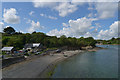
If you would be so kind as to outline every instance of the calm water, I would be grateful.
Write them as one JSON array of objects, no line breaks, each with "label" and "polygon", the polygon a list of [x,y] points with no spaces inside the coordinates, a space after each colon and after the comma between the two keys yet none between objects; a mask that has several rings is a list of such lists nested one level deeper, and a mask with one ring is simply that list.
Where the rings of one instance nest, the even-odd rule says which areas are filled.
[{"label": "calm water", "polygon": [[[106,47],[109,49],[105,49],[99,50],[95,52],[85,52],[72,57],[58,64],[54,71],[54,75],[53,73],[52,78],[117,78],[118,76],[118,45],[108,45],[110,46],[104,45],[99,45],[102,47]],[[119,46],[120,48],[120,45]]]}]

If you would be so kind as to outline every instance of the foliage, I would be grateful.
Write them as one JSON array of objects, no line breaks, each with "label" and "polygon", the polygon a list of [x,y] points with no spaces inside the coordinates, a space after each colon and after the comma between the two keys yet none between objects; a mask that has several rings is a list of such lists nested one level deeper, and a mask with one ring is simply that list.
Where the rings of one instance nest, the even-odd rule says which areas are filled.
[{"label": "foliage", "polygon": [[6,53],[4,52],[2,52],[2,55],[6,55]]},{"label": "foliage", "polygon": [[3,31],[8,34],[10,34],[15,33],[15,32],[14,28],[10,27],[7,27],[6,29],[5,27]]},{"label": "foliage", "polygon": [[23,54],[26,56],[27,56],[31,55],[28,53]]},{"label": "foliage", "polygon": [[62,36],[58,38],[55,36],[49,36],[41,32],[33,32],[32,34],[28,33],[22,34],[24,33],[19,33],[15,32],[17,33],[13,34],[6,35],[6,33],[2,33],[2,42],[3,46],[13,46],[17,49],[22,49],[26,43],[41,43],[44,47],[49,48],[57,48],[66,46],[70,47],[74,47],[74,48],[78,47],[80,48],[84,46],[92,46],[94,47],[96,43],[96,40],[95,40],[91,37],[86,38],[82,37],[78,38],[72,37],[68,37],[68,38],[64,35],[62,35]]},{"label": "foliage", "polygon": [[97,40],[97,43],[108,44],[120,44],[120,38],[113,38],[109,40]]}]

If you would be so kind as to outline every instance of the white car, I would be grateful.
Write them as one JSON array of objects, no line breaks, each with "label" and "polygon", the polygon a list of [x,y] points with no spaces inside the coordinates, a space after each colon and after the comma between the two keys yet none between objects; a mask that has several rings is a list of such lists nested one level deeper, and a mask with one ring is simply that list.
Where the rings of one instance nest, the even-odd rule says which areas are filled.
[{"label": "white car", "polygon": [[41,52],[36,52],[35,55],[37,55]]}]

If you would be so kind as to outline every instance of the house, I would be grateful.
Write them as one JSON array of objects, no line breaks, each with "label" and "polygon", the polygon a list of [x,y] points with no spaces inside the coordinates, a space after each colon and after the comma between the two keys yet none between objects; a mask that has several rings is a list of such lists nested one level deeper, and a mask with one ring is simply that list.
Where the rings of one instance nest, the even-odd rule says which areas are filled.
[{"label": "house", "polygon": [[36,48],[40,48],[41,46],[41,44],[39,43],[27,43],[29,44],[25,44],[24,49],[29,50]]},{"label": "house", "polygon": [[4,47],[0,50],[3,52],[5,52],[9,54],[10,53],[14,53],[14,49],[15,51],[14,47]]},{"label": "house", "polygon": [[40,47],[40,43],[33,43],[33,48],[38,47]]},{"label": "house", "polygon": [[28,50],[32,49],[33,45],[32,47],[32,44],[28,44],[30,43],[26,44],[25,43],[24,49]]}]

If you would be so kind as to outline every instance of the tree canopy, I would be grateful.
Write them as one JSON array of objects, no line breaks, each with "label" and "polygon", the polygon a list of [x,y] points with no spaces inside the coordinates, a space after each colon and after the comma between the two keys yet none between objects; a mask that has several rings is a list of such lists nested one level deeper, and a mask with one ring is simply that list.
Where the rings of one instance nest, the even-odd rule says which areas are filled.
[{"label": "tree canopy", "polygon": [[10,34],[15,33],[15,32],[14,28],[13,28],[9,26],[10,27],[4,28],[3,32],[8,33],[6,34]]},{"label": "tree canopy", "polygon": [[[26,43],[40,43],[44,46],[50,48],[57,47],[57,48],[66,46],[69,47],[74,48],[78,48],[78,49],[82,47],[88,46],[92,46],[95,47],[96,43],[102,42],[104,44],[119,44],[119,42],[120,38],[113,38],[109,40],[94,40],[94,38],[92,37],[85,38],[83,37],[78,38],[72,37],[67,37],[64,35],[63,35],[58,38],[55,36],[49,36],[44,33],[40,32],[33,32],[32,34],[28,33],[22,34],[24,33],[16,32],[15,31],[12,27],[8,27],[4,29],[4,32],[6,33],[2,33],[2,46],[13,46],[17,49],[22,49]],[[15,34],[11,34],[14,32],[15,32]]]},{"label": "tree canopy", "polygon": [[96,42],[92,37],[86,38],[77,38],[73,37],[75,38],[69,37],[68,38],[64,35],[62,35],[62,36],[58,38],[55,36],[49,36],[41,32],[38,32],[34,33],[30,34],[30,33],[21,34],[17,35],[19,34],[4,35],[3,33],[2,42],[3,46],[13,46],[17,48],[18,49],[22,49],[26,43],[39,43],[43,44],[43,46],[50,48],[57,47],[57,48],[66,46],[76,48],[81,48],[83,46],[88,46],[92,45],[90,46],[95,46]]},{"label": "tree canopy", "polygon": [[113,38],[115,37],[111,38],[110,40],[97,40],[96,39],[97,43],[108,44],[120,44],[120,38]]}]

